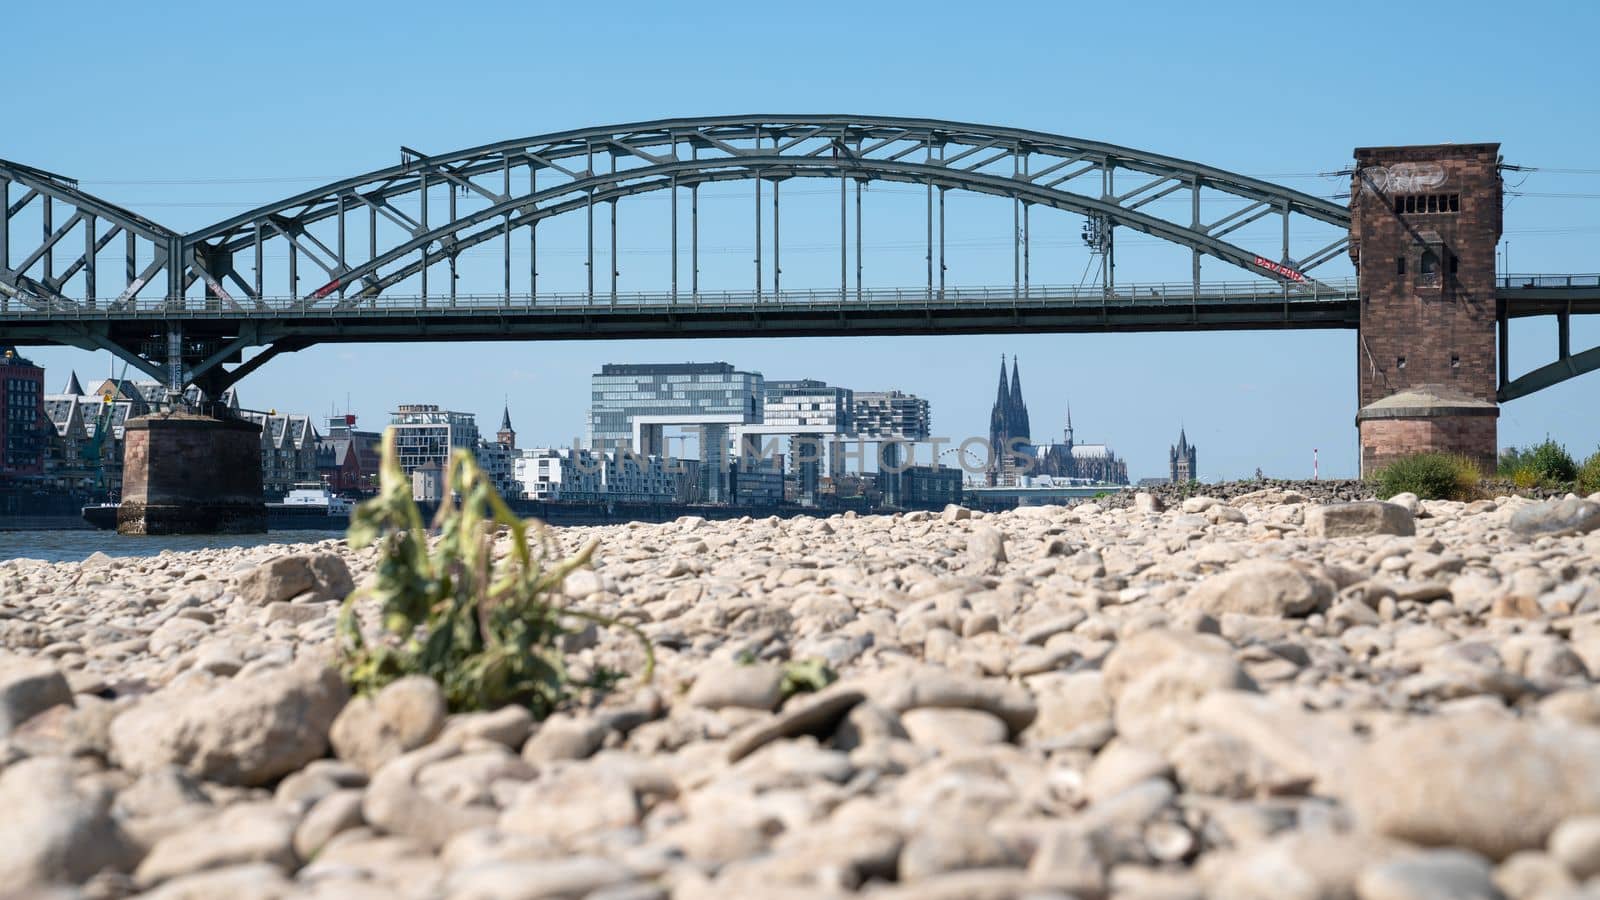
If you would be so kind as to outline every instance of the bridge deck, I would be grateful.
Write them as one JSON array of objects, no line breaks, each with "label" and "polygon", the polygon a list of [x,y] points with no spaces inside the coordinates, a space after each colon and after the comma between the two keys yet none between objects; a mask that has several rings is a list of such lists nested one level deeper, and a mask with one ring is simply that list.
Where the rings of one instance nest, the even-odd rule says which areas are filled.
[{"label": "bridge deck", "polygon": [[0,305],[0,336],[22,343],[70,342],[87,330],[118,339],[157,332],[170,322],[182,323],[186,336],[233,335],[254,327],[265,341],[291,337],[307,342],[431,340],[441,338],[464,340],[746,336],[1218,329],[1353,328],[1357,313],[1354,279],[1287,289],[1267,281],[1209,284],[1122,285],[1108,297],[1099,286],[1038,286],[1020,295],[1014,288],[876,289],[861,291],[706,292],[601,294],[465,295],[456,297],[282,298],[240,302],[188,297],[179,305],[160,299],[141,299],[133,303],[57,304],[44,308],[26,307],[15,301]]},{"label": "bridge deck", "polygon": [[[1192,284],[1125,285],[1109,297],[1097,286],[1039,286],[1019,296],[1013,288],[879,289],[856,292],[801,290],[759,295],[752,292],[659,293],[510,295],[462,295],[457,297],[271,298],[256,302],[191,297],[176,305],[163,299],[26,306],[15,300],[0,302],[0,340],[22,344],[80,344],[89,332],[124,344],[160,335],[168,323],[181,323],[187,337],[220,338],[252,332],[260,343],[291,339],[300,344],[364,341],[585,339],[1041,332],[1318,329],[1351,329],[1359,323],[1359,297],[1355,278],[1288,288],[1266,281],[1202,284],[1196,293]],[[1600,276],[1511,276],[1500,280],[1496,295],[1508,317],[1573,313],[1600,313]]]}]

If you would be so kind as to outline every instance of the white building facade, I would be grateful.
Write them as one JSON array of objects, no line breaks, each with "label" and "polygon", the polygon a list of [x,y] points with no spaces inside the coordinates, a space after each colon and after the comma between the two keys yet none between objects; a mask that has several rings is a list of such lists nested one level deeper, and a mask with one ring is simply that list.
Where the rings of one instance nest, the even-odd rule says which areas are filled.
[{"label": "white building facade", "polygon": [[512,476],[523,499],[541,501],[657,503],[686,503],[692,495],[699,466],[697,462],[662,456],[642,456],[628,452],[602,454],[579,448],[530,448],[519,451],[512,461]]}]

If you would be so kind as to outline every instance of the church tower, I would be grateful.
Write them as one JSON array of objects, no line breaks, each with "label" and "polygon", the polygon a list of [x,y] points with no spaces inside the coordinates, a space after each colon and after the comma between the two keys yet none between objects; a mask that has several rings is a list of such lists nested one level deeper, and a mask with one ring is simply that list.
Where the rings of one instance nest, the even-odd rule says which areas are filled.
[{"label": "church tower", "polygon": [[510,450],[516,449],[516,433],[513,428],[509,416],[509,409],[508,405],[503,408],[503,416],[501,425],[496,438],[498,444]]},{"label": "church tower", "polygon": [[1196,447],[1187,442],[1185,430],[1180,426],[1180,437],[1176,446],[1171,447],[1169,452],[1170,470],[1170,478],[1173,483],[1183,483],[1197,480]]}]

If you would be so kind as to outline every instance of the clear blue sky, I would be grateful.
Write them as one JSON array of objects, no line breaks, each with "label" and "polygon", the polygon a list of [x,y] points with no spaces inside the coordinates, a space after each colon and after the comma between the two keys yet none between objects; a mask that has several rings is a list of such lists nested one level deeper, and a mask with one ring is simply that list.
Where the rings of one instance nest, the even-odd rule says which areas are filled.
[{"label": "clear blue sky", "polygon": [[[162,4],[160,13],[133,4],[16,4],[4,14],[9,32],[0,155],[80,178],[84,187],[184,231],[334,178],[395,163],[401,144],[434,152],[574,127],[685,115],[822,112],[926,116],[1031,128],[1117,143],[1262,176],[1323,196],[1347,190],[1348,180],[1315,177],[1348,166],[1354,146],[1499,140],[1508,163],[1600,170],[1593,39],[1600,29],[1597,7],[1567,2],[1097,5],[1060,3],[823,5],[614,3],[571,7],[524,3],[389,3]],[[240,385],[247,406],[320,414],[347,406],[375,427],[398,402],[431,402],[475,412],[492,429],[506,395],[524,446],[582,435],[590,375],[602,362],[723,360],[778,378],[812,377],[862,390],[898,388],[930,398],[937,432],[958,437],[985,434],[999,354],[1019,353],[1036,441],[1056,435],[1069,401],[1080,441],[1106,441],[1129,461],[1132,476],[1162,475],[1181,422],[1200,449],[1201,476],[1306,475],[1316,446],[1326,475],[1356,471],[1355,335],[1346,332],[322,346],[277,359]],[[1511,198],[1504,223],[1514,271],[1600,272],[1600,176],[1532,173],[1521,191],[1572,195]],[[1586,454],[1600,443],[1600,374],[1592,374],[1503,407],[1502,445],[1553,437]],[[921,283],[921,196],[883,190],[870,199],[867,282],[884,287]],[[952,284],[1009,282],[1009,208],[951,196]],[[749,276],[747,184],[702,205],[707,286],[743,288]],[[837,265],[825,216],[810,235],[802,196],[784,222],[784,286],[835,284]],[[660,289],[662,205],[623,206],[622,289]],[[1035,283],[1078,281],[1084,263],[1074,217],[1036,212]],[[1185,279],[1187,252],[1130,241],[1119,249],[1119,281]],[[541,284],[575,288],[582,280],[581,230],[542,243]],[[1511,351],[1516,372],[1554,358],[1554,323],[1520,324]],[[73,366],[84,376],[106,372],[109,356],[33,348],[57,391]],[[1600,344],[1600,322],[1579,321],[1574,347]],[[1212,262],[1207,278],[1238,277]]]}]

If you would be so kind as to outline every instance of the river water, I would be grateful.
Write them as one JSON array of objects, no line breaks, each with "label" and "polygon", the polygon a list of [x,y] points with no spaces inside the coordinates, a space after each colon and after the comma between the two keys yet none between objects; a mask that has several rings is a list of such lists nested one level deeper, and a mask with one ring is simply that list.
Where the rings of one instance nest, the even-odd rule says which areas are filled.
[{"label": "river water", "polygon": [[107,530],[74,530],[70,531],[26,531],[0,532],[0,560],[31,558],[54,562],[77,562],[98,551],[111,556],[135,557],[156,555],[164,550],[183,551],[227,547],[247,547],[279,543],[310,543],[344,536],[344,531],[273,531],[265,534],[235,535],[127,536]]}]

